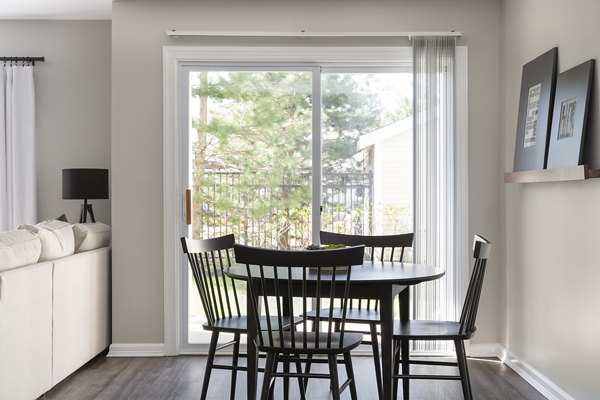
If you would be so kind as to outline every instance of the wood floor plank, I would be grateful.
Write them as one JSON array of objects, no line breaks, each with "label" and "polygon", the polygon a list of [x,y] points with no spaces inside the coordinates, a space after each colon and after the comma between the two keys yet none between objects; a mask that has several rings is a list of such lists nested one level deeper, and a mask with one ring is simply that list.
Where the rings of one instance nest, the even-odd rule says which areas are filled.
[{"label": "wood floor plank", "polygon": [[[44,400],[196,400],[200,397],[202,379],[207,357],[199,356],[180,356],[175,357],[125,358],[113,358],[99,357],[77,371],[43,396]],[[493,359],[472,359],[468,361],[474,395],[478,400],[503,400],[513,398],[525,400],[544,400],[543,396],[508,367]],[[462,400],[462,391],[459,381],[411,381],[411,400]],[[372,357],[354,356],[353,361],[357,383],[358,395],[360,399],[368,400],[377,398],[377,392]],[[213,371],[208,394],[210,400],[229,400],[230,371]],[[307,397],[316,400],[329,399],[329,380],[310,380]],[[238,373],[236,399],[245,399],[245,373]],[[414,371],[425,371],[429,373],[450,371],[439,369],[445,367],[426,367],[416,366]],[[291,389],[291,399],[299,399],[299,393],[296,382],[292,380]],[[276,385],[275,399],[282,398],[281,382]],[[326,365],[319,364],[313,367],[313,371],[321,370],[326,371]],[[344,369],[340,366],[340,378],[345,379]],[[344,392],[342,398],[349,399],[349,392]]]}]

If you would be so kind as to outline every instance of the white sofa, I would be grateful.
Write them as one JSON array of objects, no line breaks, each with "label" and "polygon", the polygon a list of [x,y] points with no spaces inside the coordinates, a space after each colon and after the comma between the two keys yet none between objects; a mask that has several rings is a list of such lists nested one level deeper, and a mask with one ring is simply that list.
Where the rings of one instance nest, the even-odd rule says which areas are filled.
[{"label": "white sofa", "polygon": [[[33,251],[40,255],[45,242],[38,246],[35,237],[43,236],[42,232],[36,233],[35,228],[25,250],[10,241],[2,247],[2,233],[0,233],[0,400],[32,400],[39,397],[110,345],[110,248],[103,232],[103,239],[94,243],[91,247],[104,246],[86,251],[90,246],[80,242],[71,251],[81,248],[81,252],[50,260],[46,260],[19,266],[19,252]],[[26,233],[11,231],[22,238]],[[71,239],[77,241],[76,235]]]}]

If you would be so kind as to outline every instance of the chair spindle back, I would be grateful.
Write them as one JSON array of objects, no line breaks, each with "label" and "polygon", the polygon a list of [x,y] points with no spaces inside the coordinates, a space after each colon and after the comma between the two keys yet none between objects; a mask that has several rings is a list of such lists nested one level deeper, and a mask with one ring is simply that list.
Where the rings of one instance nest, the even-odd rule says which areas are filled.
[{"label": "chair spindle back", "polygon": [[234,234],[218,237],[218,238],[199,240],[191,240],[182,236],[181,241],[183,251],[187,256],[209,326],[217,320],[225,318],[238,317],[242,315],[240,308],[235,282],[224,274],[224,270],[232,265],[232,251],[235,241]]},{"label": "chair spindle back", "polygon": [[474,239],[473,249],[474,265],[460,319],[460,330],[461,334],[469,334],[474,332],[476,328],[475,325],[480,297],[486,268],[487,260],[489,256],[492,244],[486,239],[480,236],[476,235]]},{"label": "chair spindle back", "polygon": [[340,244],[350,246],[364,245],[366,250],[365,255],[371,261],[402,261],[405,249],[412,247],[414,237],[414,233],[410,233],[394,235],[389,235],[371,236],[343,234],[324,231],[320,231],[320,243],[325,245],[328,244]]},{"label": "chair spindle back", "polygon": [[[339,244],[353,246],[360,245],[364,245],[366,249],[364,257],[372,262],[377,261],[403,261],[405,248],[412,247],[414,238],[414,233],[410,233],[393,235],[368,236],[362,235],[354,235],[320,231],[320,240],[321,244]],[[350,307],[356,307],[361,310],[364,306],[366,310],[378,310],[379,304],[377,300],[364,299],[350,300]],[[376,259],[376,252],[380,253]]]},{"label": "chair spindle back", "polygon": [[[344,339],[344,329],[349,292],[352,266],[363,264],[364,246],[353,247],[331,250],[303,251],[276,250],[250,247],[237,244],[234,246],[236,261],[241,264],[245,264],[247,273],[250,278],[247,286],[252,298],[257,299],[252,305],[257,325],[262,332],[257,338],[259,346],[275,348],[302,349],[325,347],[329,348],[341,346]],[[312,297],[317,301],[314,331],[308,328],[306,319],[297,328],[304,327],[298,335],[286,328],[286,316],[306,315]],[[324,315],[320,313],[322,301],[326,299],[332,303],[335,298],[340,299],[342,309],[341,332],[334,333],[334,320],[332,310]],[[302,299],[300,309],[294,305],[293,296]],[[262,309],[266,318],[260,319],[258,311]],[[269,297],[262,295],[268,293]]]}]

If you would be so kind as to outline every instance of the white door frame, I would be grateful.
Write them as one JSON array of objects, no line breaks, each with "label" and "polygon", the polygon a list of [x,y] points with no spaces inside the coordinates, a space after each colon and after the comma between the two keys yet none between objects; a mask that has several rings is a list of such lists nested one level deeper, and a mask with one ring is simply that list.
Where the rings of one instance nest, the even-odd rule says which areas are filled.
[{"label": "white door frame", "polygon": [[[180,298],[180,266],[184,261],[179,242],[181,221],[184,217],[184,196],[179,191],[181,180],[180,168],[184,155],[179,133],[181,123],[179,109],[180,79],[181,65],[186,62],[227,63],[311,63],[332,66],[356,65],[397,67],[412,64],[412,47],[271,47],[163,46],[163,201],[164,247],[164,355],[177,355],[181,353],[180,314],[181,309]],[[457,127],[458,135],[466,137],[466,118],[464,118],[465,127]],[[457,115],[461,112],[459,99],[457,103]],[[462,222],[468,230],[468,221]],[[461,175],[466,176],[466,168]],[[466,116],[466,101],[464,110]]]}]

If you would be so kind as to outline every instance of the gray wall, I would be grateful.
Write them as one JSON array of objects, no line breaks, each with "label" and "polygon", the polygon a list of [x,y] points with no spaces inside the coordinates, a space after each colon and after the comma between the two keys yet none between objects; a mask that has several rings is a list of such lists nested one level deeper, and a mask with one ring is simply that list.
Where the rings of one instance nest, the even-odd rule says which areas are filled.
[{"label": "gray wall", "polygon": [[[598,243],[600,178],[586,181],[574,182],[505,185],[506,214],[504,232],[506,244],[507,302],[508,323],[504,345],[520,360],[529,364],[576,399],[597,399],[600,388],[597,373],[600,369],[600,320],[598,316],[600,271],[600,247]],[[522,65],[556,45],[559,49],[558,70],[562,72],[591,58],[600,58],[600,50],[597,39],[600,35],[600,2],[591,0],[552,1],[542,0],[504,0],[501,7],[502,109],[501,116],[505,171],[512,171]],[[599,168],[597,160],[600,155],[598,129],[600,116],[598,98],[600,86],[596,71],[589,135],[587,160]]]},{"label": "gray wall", "polygon": [[[111,21],[66,21],[0,20],[0,56],[46,56],[46,63],[36,63],[34,70],[36,101],[36,141],[38,219],[42,220],[55,217],[65,212],[70,221],[79,221],[79,200],[62,200],[62,169],[78,167],[110,168],[110,97]],[[97,221],[111,223],[110,200],[93,200],[93,206]]]},{"label": "gray wall", "polygon": [[470,183],[469,214],[470,236],[477,231],[496,243],[482,300],[478,335],[475,340],[484,343],[498,343],[502,325],[501,282],[504,275],[500,261],[502,252],[500,222],[501,209],[500,184],[501,174],[499,116],[499,5],[498,0],[424,1],[244,1],[194,1],[146,2],[121,0],[113,2],[112,77],[112,142],[113,282],[113,342],[118,343],[163,343],[163,328],[162,119],[162,46],[187,44],[204,45],[244,44],[263,45],[328,45],[353,44],[408,45],[408,41],[380,40],[222,39],[170,39],[164,33],[169,29],[192,30],[249,30],[284,31],[305,29],[315,31],[399,31],[460,30],[465,34],[458,44],[469,46],[469,143]]}]

